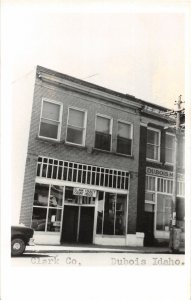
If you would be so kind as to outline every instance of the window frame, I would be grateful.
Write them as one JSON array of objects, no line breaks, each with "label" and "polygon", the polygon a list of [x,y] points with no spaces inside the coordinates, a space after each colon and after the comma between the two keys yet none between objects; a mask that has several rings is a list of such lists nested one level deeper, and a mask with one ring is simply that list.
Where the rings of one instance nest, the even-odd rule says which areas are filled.
[{"label": "window frame", "polygon": [[[69,106],[68,109],[67,116],[66,133],[65,143],[68,144],[77,146],[81,146],[84,147],[85,145],[86,138],[87,124],[87,110],[85,109],[78,108],[73,106]],[[67,141],[68,125],[70,126],[74,126],[68,123],[69,119],[69,110],[72,109],[77,111],[84,112],[84,125],[83,129],[82,144],[75,143]],[[78,128],[80,127],[75,127]]]},{"label": "window frame", "polygon": [[167,148],[166,145],[166,136],[169,135],[174,137],[174,141],[175,139],[175,134],[168,132],[166,132],[165,135],[165,164],[168,165],[174,165],[175,161],[175,156],[174,159],[174,161],[172,162],[170,162],[166,161],[166,149],[171,150],[173,151],[171,152],[174,152],[175,155],[175,148],[174,151],[173,150],[173,148]]},{"label": "window frame", "polygon": [[[111,152],[112,150],[112,141],[113,125],[113,118],[109,116],[103,114],[97,113],[95,119],[95,130],[94,145],[95,149],[103,151]],[[96,131],[97,121],[97,117],[105,118],[106,119],[110,120],[109,133],[111,135],[110,150],[106,150],[98,148],[95,147],[96,135],[97,129]]]},{"label": "window frame", "polygon": [[[158,147],[157,145],[153,144],[150,144],[149,142],[149,145],[152,145],[156,147],[156,145],[158,148],[158,159],[152,159],[147,157],[147,146],[146,148],[146,160],[150,161],[159,162],[160,162],[161,148],[161,131],[162,130],[151,127],[147,127],[147,137],[148,135],[148,130],[156,132],[160,133],[159,134],[159,142]],[[146,142],[146,143],[148,146],[148,142]]]},{"label": "window frame", "polygon": [[118,119],[117,122],[117,142],[118,140],[118,135],[119,123],[124,123],[122,124],[130,125],[131,129],[131,135],[130,133],[131,137],[131,154],[126,154],[117,152],[117,144],[116,147],[116,153],[119,154],[128,156],[132,156],[133,150],[132,152],[133,146],[133,138],[134,134],[133,129],[134,129],[133,127],[133,123],[127,121],[121,120],[123,119]]},{"label": "window frame", "polygon": [[[61,102],[57,101],[47,98],[43,97],[41,101],[41,108],[40,117],[38,133],[38,137],[42,139],[50,140],[55,141],[60,141],[61,133],[62,118],[63,110],[63,104]],[[45,118],[42,117],[44,102],[46,102],[58,105],[60,106],[59,119],[59,121],[52,120],[57,123],[58,123],[58,125],[57,138],[55,139],[56,138],[47,137],[40,135],[41,121],[41,120]],[[47,119],[47,120],[51,120],[52,121],[51,119]]]}]

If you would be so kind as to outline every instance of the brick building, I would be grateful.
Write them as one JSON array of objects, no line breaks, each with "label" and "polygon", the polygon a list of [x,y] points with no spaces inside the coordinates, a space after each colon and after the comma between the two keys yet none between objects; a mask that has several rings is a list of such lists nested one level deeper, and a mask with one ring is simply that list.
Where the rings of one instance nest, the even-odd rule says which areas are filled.
[{"label": "brick building", "polygon": [[[69,242],[102,244],[109,245],[143,245],[145,235],[145,241],[152,242],[156,239],[169,239],[169,215],[172,192],[173,163],[172,159],[173,149],[173,133],[168,132],[168,138],[165,128],[170,121],[159,114],[159,110],[166,111],[166,109],[143,101],[132,96],[120,93],[38,66],[36,70],[30,128],[29,133],[20,217],[20,222],[35,229],[35,242],[50,244]],[[179,207],[183,207],[183,168],[179,169],[180,179],[178,185],[180,194]],[[180,224],[183,228],[182,214]]]}]

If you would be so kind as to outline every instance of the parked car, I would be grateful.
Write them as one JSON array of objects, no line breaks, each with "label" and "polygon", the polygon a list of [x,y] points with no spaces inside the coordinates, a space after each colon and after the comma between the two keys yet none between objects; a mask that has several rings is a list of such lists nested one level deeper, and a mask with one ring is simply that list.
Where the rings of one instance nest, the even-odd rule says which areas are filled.
[{"label": "parked car", "polygon": [[34,231],[32,228],[24,226],[25,225],[18,225],[16,226],[11,226],[11,255],[13,256],[17,256],[22,255],[25,250],[27,244],[28,245],[32,246],[34,245],[34,241],[33,237]]}]

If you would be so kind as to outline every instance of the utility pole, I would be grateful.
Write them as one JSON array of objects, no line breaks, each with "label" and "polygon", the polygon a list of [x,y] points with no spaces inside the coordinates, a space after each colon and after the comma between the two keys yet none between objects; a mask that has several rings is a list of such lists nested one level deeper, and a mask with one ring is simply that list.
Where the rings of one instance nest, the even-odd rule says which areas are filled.
[{"label": "utility pole", "polygon": [[172,116],[172,114],[175,118],[175,124],[165,127],[166,129],[170,128],[174,129],[175,133],[174,153],[174,157],[173,178],[173,189],[172,194],[173,196],[172,201],[171,212],[170,233],[170,239],[169,246],[170,252],[179,252],[180,244],[180,237],[181,229],[177,228],[176,219],[176,211],[177,189],[177,173],[178,151],[178,146],[180,133],[184,130],[185,126],[184,121],[182,124],[182,120],[181,117],[183,117],[184,119],[185,113],[185,109],[181,108],[181,104],[185,102],[182,101],[182,95],[180,95],[178,101],[175,101],[175,105],[177,105],[177,109],[168,111],[162,114],[166,116]]},{"label": "utility pole", "polygon": [[170,234],[170,240],[169,247],[171,252],[179,252],[180,244],[180,236],[181,230],[177,228],[176,219],[176,209],[177,189],[177,172],[178,152],[178,146],[179,138],[178,138],[182,129],[184,129],[184,124],[181,124],[181,117],[185,112],[184,108],[181,108],[181,105],[183,102],[181,98],[183,97],[180,94],[178,101],[175,101],[175,105],[177,105],[177,109],[168,113],[171,115],[175,115],[176,123],[175,125],[170,127],[175,129],[175,137],[174,154],[174,158],[173,179],[173,196],[171,212]]}]

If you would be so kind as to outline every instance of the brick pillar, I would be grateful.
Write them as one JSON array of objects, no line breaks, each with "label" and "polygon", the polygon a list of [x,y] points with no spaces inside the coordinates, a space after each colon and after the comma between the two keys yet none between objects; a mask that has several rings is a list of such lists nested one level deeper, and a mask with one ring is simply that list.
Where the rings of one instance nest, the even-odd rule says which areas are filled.
[{"label": "brick pillar", "polygon": [[132,234],[136,233],[136,227],[137,209],[137,189],[138,181],[137,174],[135,173],[131,173],[130,176],[130,187],[129,194],[128,211],[128,223],[127,232],[128,234]]},{"label": "brick pillar", "polygon": [[31,222],[33,206],[34,191],[35,185],[36,170],[37,162],[37,156],[31,155],[27,155],[24,181],[22,198],[20,216],[20,223],[22,223],[26,225],[27,226],[31,226]]}]

